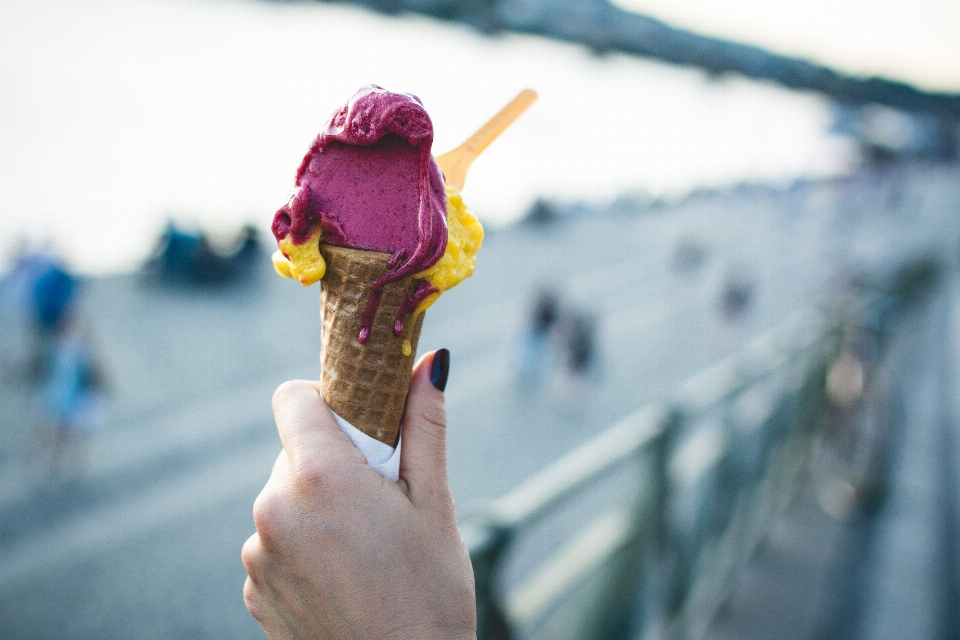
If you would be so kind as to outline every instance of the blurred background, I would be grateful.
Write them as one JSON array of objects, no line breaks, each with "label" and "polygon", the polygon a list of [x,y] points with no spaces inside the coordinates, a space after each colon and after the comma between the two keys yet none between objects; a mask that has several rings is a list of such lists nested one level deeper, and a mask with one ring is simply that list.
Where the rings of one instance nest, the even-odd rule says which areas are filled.
[{"label": "blurred background", "polygon": [[[695,493],[690,513],[715,513],[718,504],[752,504],[742,512],[767,524],[737,553],[715,552],[736,517],[699,531],[690,549],[672,548],[644,571],[631,620],[597,637],[955,638],[960,631],[960,463],[956,413],[957,253],[960,248],[960,4],[945,0],[583,0],[373,0],[350,2],[234,0],[0,0],[0,626],[4,638],[256,638],[263,634],[243,606],[240,547],[253,530],[250,510],[280,448],[268,402],[280,381],[318,376],[318,292],[278,278],[270,266],[272,214],[286,200],[300,159],[326,120],[357,88],[370,83],[419,96],[435,123],[435,155],[454,149],[525,86],[541,96],[472,166],[462,195],[488,230],[475,275],[429,310],[419,350],[450,348],[450,474],[462,518],[494,513],[529,479],[654,400],[679,408],[718,363],[762,360],[772,376],[798,376],[822,391],[806,427],[782,441],[797,472],[783,476],[765,447],[762,479],[785,489],[759,498],[720,473]],[[519,559],[495,585],[489,637],[561,637],[562,622],[524,607],[522,570],[546,550],[517,544]],[[670,436],[672,486],[741,455],[751,444],[718,434],[692,413]],[[810,358],[788,365],[756,345],[813,313],[820,319]],[[724,423],[742,407],[739,388],[720,404]],[[714,594],[696,625],[688,615],[700,592]],[[697,591],[713,568],[724,565],[724,577]],[[684,510],[662,494],[657,503],[675,515]]]}]

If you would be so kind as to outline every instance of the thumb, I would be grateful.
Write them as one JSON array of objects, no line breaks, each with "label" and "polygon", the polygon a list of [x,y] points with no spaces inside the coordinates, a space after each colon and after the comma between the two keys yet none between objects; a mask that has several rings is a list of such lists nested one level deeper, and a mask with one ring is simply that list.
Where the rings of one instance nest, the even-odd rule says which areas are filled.
[{"label": "thumb", "polygon": [[446,460],[446,412],[443,392],[449,367],[449,351],[442,349],[423,356],[414,368],[403,420],[400,465],[400,477],[407,485],[411,499],[415,502],[422,497],[426,498],[449,494]]}]

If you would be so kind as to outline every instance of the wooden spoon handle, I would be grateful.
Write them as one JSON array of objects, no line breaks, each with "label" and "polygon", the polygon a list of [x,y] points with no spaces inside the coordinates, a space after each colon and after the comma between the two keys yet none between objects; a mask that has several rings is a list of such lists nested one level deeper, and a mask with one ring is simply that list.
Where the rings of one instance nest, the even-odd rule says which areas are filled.
[{"label": "wooden spoon handle", "polygon": [[466,141],[455,149],[435,158],[443,173],[447,183],[459,189],[463,188],[467,172],[473,161],[537,99],[537,93],[531,89],[527,88],[522,91],[509,103]]}]

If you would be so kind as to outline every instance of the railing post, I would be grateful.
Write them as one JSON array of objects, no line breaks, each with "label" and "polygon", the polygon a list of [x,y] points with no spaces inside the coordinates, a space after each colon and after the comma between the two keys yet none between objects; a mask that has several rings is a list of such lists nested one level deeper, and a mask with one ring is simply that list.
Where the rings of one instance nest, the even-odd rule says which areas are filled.
[{"label": "railing post", "polygon": [[586,640],[628,640],[642,636],[652,607],[651,596],[651,574],[649,570],[659,560],[659,547],[663,537],[661,508],[663,492],[664,444],[666,434],[662,431],[648,445],[637,450],[636,455],[638,459],[637,494],[629,508],[629,532],[622,547],[608,566],[606,578],[574,637]]},{"label": "railing post", "polygon": [[669,544],[668,508],[670,499],[669,474],[669,455],[681,418],[680,411],[671,410],[667,416],[664,429],[654,443],[651,452],[653,490],[653,503],[651,511],[648,575],[646,579],[641,637],[646,637],[648,629],[651,625],[662,625],[667,615],[674,587],[674,569],[671,558],[672,554]]},{"label": "railing post", "polygon": [[666,427],[653,452],[655,469],[656,487],[656,499],[653,549],[656,559],[656,614],[659,624],[664,625],[674,618],[682,603],[684,591],[684,553],[677,539],[672,533],[670,515],[674,492],[670,471],[670,458],[676,448],[680,430],[685,418],[685,411],[676,405],[671,410]]},{"label": "railing post", "polygon": [[498,592],[498,581],[500,566],[511,536],[508,528],[492,522],[477,518],[470,522],[464,532],[467,541],[474,572],[478,623],[478,640],[510,640],[513,636],[502,606]]}]

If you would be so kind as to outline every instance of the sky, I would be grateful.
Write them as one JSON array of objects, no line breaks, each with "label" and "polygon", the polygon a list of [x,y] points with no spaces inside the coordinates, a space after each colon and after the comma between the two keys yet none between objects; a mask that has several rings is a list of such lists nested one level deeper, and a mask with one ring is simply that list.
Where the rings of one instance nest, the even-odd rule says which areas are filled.
[{"label": "sky", "polygon": [[[536,198],[606,202],[628,192],[675,198],[694,187],[836,175],[849,169],[855,160],[849,144],[826,133],[833,114],[824,99],[738,78],[708,79],[703,73],[618,55],[595,57],[580,47],[528,36],[484,37],[464,27],[413,16],[389,17],[346,5],[311,2],[270,3],[247,0],[0,0],[0,257],[21,239],[49,242],[74,268],[87,273],[130,271],[143,260],[167,218],[225,236],[247,221],[266,231],[274,211],[286,200],[298,162],[325,121],[356,89],[370,83],[420,96],[435,122],[435,154],[455,148],[524,87],[533,87],[541,98],[475,162],[467,178],[464,199],[487,226],[498,226],[518,219]],[[663,3],[662,18],[698,29],[721,34],[721,13],[679,1]],[[758,20],[767,1],[738,14],[752,16],[733,25],[741,30]],[[960,86],[944,72],[939,87]],[[814,46],[800,37],[796,46]],[[943,20],[925,24],[941,29]]]}]

